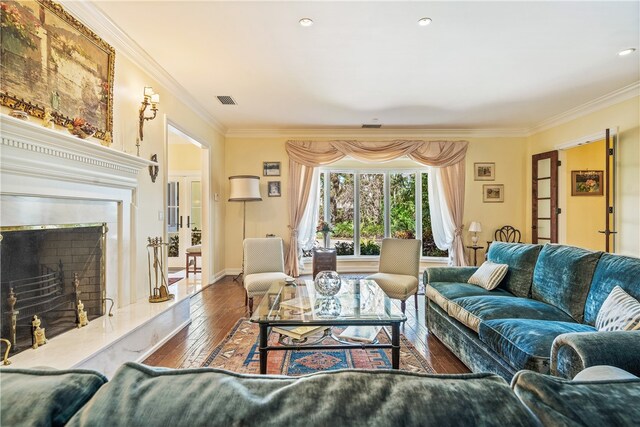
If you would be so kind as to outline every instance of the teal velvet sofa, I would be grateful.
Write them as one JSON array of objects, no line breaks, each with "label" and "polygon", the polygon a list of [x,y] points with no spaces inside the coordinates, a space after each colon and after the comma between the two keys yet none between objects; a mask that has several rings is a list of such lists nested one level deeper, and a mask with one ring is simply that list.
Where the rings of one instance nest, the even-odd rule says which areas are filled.
[{"label": "teal velvet sofa", "polygon": [[99,373],[86,370],[0,369],[0,425],[5,426],[253,426],[472,426],[633,426],[640,416],[640,378],[630,376],[602,381],[572,381],[526,371],[518,373],[510,385],[496,374],[429,375],[395,371],[369,371],[347,370],[313,374],[301,377],[245,375],[209,368],[174,370],[127,363],[109,381]]},{"label": "teal velvet sofa", "polygon": [[507,274],[496,289],[489,291],[466,282],[478,267],[459,267],[427,268],[424,273],[427,302],[426,316],[428,329],[450,349],[474,372],[492,372],[510,380],[517,371],[525,369],[571,379],[586,367],[597,365],[613,365],[640,376],[640,331],[598,332],[594,325],[599,310],[612,289],[617,285],[636,298],[640,298],[640,259],[554,244],[541,245],[493,242],[487,254],[487,260],[510,265]]}]

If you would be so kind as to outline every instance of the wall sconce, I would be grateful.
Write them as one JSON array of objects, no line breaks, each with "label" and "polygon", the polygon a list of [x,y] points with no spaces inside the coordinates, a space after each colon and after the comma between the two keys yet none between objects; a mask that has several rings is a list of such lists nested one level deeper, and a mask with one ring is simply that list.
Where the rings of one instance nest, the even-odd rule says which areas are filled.
[{"label": "wall sconce", "polygon": [[[154,92],[152,87],[144,87],[144,98],[141,104],[139,112],[139,138],[141,142],[143,139],[143,126],[145,120],[152,120],[156,118],[158,109],[157,105],[160,101],[160,96]],[[145,111],[150,104],[153,116],[145,116]]]}]

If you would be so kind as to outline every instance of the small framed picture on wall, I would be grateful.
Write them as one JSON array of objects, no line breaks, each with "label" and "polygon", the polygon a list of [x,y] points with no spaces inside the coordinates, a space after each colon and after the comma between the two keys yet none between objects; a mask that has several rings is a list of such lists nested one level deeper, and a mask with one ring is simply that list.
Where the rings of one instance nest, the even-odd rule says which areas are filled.
[{"label": "small framed picture on wall", "polygon": [[487,203],[496,202],[504,202],[504,184],[486,185],[486,183],[483,187],[483,202]]},{"label": "small framed picture on wall", "polygon": [[268,197],[280,197],[281,195],[281,182],[279,181],[269,181],[268,184]]},{"label": "small framed picture on wall", "polygon": [[495,181],[495,163],[474,163],[474,181]]},{"label": "small framed picture on wall", "polygon": [[280,167],[281,163],[279,162],[263,162],[263,176],[279,176],[281,175],[280,171]]},{"label": "small framed picture on wall", "polygon": [[571,196],[603,196],[603,170],[583,171],[574,171],[571,171],[572,184],[571,191]]}]

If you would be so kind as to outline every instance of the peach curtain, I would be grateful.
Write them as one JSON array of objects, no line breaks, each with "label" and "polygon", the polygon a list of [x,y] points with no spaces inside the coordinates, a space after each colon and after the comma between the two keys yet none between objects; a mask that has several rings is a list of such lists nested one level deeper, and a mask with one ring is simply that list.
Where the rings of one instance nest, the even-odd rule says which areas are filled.
[{"label": "peach curtain", "polygon": [[[316,167],[333,163],[347,156],[363,161],[374,162],[388,161],[404,156],[424,165],[449,169],[452,168],[450,173],[444,174],[448,177],[447,192],[446,200],[455,222],[456,230],[462,230],[463,203],[458,205],[458,201],[464,201],[464,162],[468,141],[436,141],[414,140],[372,141],[336,140],[334,141],[287,141],[286,150],[289,156],[289,192],[290,242],[286,257],[286,268],[288,275],[299,276],[298,251],[298,227],[308,201],[313,170]],[[454,240],[456,254],[462,253],[461,257],[457,257],[456,265],[465,265],[463,241],[459,238]]]}]

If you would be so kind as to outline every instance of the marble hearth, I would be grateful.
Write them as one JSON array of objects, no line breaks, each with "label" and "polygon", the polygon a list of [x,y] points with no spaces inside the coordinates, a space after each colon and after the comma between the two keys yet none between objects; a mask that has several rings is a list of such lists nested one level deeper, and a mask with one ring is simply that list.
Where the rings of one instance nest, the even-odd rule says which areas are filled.
[{"label": "marble hearth", "polygon": [[0,227],[5,230],[15,227],[72,224],[104,223],[108,229],[105,246],[105,297],[114,301],[113,316],[104,315],[91,321],[88,326],[67,332],[53,338],[45,345],[35,350],[29,349],[11,357],[13,367],[48,366],[59,368],[84,367],[98,370],[109,376],[122,362],[142,359],[183,327],[189,322],[189,294],[175,288],[176,300],[151,305],[132,284],[137,276],[137,246],[147,239],[136,236],[137,214],[137,196],[139,172],[151,165],[149,161],[88,141],[84,141],[59,131],[46,129],[34,123],[21,121],[5,115],[0,115]]}]

